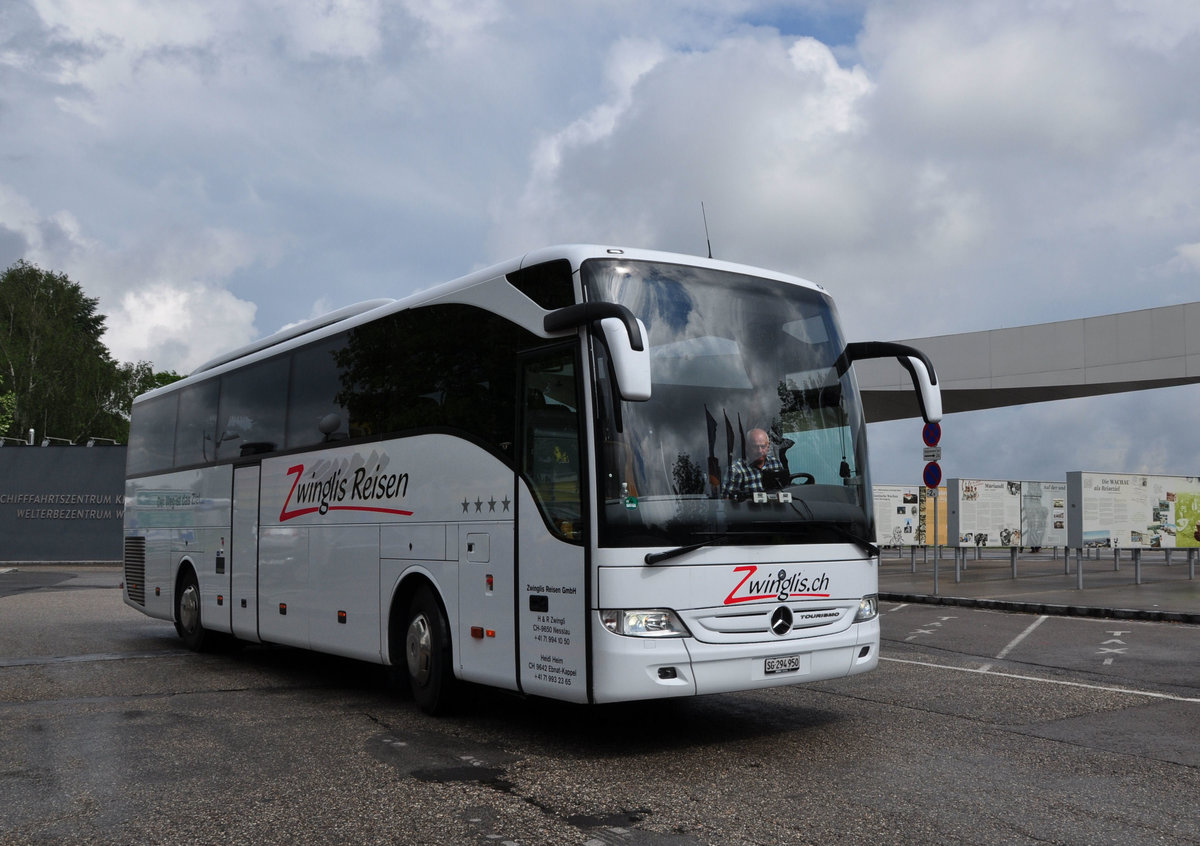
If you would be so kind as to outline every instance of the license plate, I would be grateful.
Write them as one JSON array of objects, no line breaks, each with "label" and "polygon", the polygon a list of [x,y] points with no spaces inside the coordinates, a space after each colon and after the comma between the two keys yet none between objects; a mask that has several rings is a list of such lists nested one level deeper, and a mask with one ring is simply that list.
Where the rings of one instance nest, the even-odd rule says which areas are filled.
[{"label": "license plate", "polygon": [[764,668],[765,674],[773,674],[799,671],[801,664],[801,656],[797,655],[786,656],[766,658]]}]

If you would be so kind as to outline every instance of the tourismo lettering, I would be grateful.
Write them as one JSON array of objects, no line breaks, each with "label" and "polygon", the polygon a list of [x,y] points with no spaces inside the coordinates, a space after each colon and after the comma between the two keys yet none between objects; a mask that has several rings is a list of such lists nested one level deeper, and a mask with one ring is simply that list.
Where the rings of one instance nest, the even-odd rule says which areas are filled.
[{"label": "tourismo lettering", "polygon": [[412,511],[394,506],[406,496],[409,482],[409,474],[386,472],[387,458],[372,454],[370,461],[365,462],[356,454],[352,462],[320,462],[306,473],[306,465],[300,464],[288,468],[286,474],[294,478],[280,513],[280,522],[315,513],[324,515],[331,511],[353,511],[412,516]]},{"label": "tourismo lettering", "polygon": [[783,568],[772,574],[757,575],[759,569],[758,565],[744,565],[733,568],[733,573],[746,573],[723,602],[725,605],[773,599],[784,601],[794,598],[828,598],[832,595],[829,591],[830,579],[825,573],[810,579],[801,572],[790,574]]}]

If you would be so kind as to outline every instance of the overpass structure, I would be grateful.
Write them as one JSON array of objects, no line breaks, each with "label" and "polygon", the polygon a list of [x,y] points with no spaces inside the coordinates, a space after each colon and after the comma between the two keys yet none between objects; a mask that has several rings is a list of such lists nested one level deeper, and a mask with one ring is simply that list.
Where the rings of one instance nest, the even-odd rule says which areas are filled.
[{"label": "overpass structure", "polygon": [[[944,413],[950,413],[1200,383],[1200,302],[1079,319],[900,341],[926,353],[934,364],[941,388]],[[857,361],[854,366],[868,423],[921,416],[909,374],[893,359]]]}]

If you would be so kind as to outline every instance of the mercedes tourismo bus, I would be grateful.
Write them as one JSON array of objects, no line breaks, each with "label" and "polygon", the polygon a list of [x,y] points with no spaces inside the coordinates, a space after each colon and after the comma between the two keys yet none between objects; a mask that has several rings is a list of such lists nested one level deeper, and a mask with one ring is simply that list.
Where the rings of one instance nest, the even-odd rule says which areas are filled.
[{"label": "mercedes tourismo bus", "polygon": [[[125,602],[151,616],[172,621],[186,645],[197,650],[219,637],[307,648],[391,666],[422,708],[436,713],[460,680],[565,700],[593,703],[734,691],[844,676],[871,670],[878,662],[877,567],[864,418],[851,364],[862,357],[896,357],[910,371],[926,420],[939,419],[942,405],[933,367],[920,352],[893,344],[846,344],[825,289],[799,278],[709,259],[608,247],[570,246],[542,250],[400,300],[363,302],[209,361],[187,378],[139,397],[134,403],[128,454],[125,521]],[[767,433],[769,456],[760,473],[746,454],[748,434]]]}]

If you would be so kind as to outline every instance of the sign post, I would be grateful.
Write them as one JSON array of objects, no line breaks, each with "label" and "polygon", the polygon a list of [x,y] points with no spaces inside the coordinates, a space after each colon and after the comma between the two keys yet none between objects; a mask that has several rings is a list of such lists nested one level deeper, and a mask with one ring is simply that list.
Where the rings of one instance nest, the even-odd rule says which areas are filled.
[{"label": "sign post", "polygon": [[923,460],[927,462],[923,472],[923,482],[928,490],[928,496],[934,500],[934,519],[933,542],[935,552],[934,559],[934,595],[938,594],[937,563],[940,557],[940,547],[938,543],[938,516],[937,489],[943,475],[939,464],[941,457],[941,449],[938,445],[941,437],[940,423],[930,422],[923,427],[922,438],[925,445],[923,452]]}]

